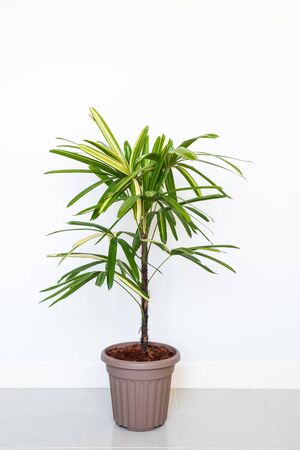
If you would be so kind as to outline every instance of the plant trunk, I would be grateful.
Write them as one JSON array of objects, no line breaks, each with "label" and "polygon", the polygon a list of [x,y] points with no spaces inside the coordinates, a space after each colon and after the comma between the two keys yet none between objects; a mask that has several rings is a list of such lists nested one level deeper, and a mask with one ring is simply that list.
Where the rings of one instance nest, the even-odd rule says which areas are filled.
[{"label": "plant trunk", "polygon": [[[146,353],[148,349],[148,301],[142,298],[141,299],[142,313],[141,336],[141,348],[143,353]],[[142,284],[142,288],[143,292],[148,295],[148,247],[147,242],[142,241],[141,248],[141,268]],[[147,234],[143,232],[141,235],[141,239],[147,239]]]}]

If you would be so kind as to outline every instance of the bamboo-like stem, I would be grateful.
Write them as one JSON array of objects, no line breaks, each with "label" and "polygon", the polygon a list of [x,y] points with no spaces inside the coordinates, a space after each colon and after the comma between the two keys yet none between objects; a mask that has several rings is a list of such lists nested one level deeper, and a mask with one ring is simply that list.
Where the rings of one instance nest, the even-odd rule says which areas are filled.
[{"label": "bamboo-like stem", "polygon": [[[142,241],[141,246],[141,265],[142,287],[143,291],[148,295],[148,248],[147,242],[143,241],[147,238],[147,233],[143,231],[141,234]],[[148,339],[149,341],[148,332],[148,301],[141,297],[141,303],[143,314],[142,313],[141,336],[141,348],[143,353],[146,353],[148,349]]]}]

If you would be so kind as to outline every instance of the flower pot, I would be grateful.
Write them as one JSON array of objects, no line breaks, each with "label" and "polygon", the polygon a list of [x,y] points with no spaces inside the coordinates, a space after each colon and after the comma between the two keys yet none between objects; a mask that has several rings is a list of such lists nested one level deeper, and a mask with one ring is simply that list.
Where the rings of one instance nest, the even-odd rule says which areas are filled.
[{"label": "flower pot", "polygon": [[134,431],[148,431],[164,424],[167,417],[170,391],[171,379],[175,364],[180,358],[180,354],[177,349],[168,345],[159,343],[151,342],[154,345],[162,345],[174,352],[174,356],[166,359],[156,361],[138,362],[122,360],[116,359],[107,355],[107,351],[112,348],[134,344],[137,342],[127,342],[110,346],[102,351],[101,358],[106,364],[106,368],[109,375],[112,405],[114,420],[118,425]]}]

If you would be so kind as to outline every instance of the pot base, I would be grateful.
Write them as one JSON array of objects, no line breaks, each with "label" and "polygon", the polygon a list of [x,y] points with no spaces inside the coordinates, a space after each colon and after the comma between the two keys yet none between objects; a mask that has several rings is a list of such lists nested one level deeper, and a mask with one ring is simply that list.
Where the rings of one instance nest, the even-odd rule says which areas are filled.
[{"label": "pot base", "polygon": [[154,430],[155,429],[159,428],[164,425],[165,422],[160,425],[156,426],[152,428],[134,428],[124,427],[123,425],[119,425],[116,421],[116,424],[121,428],[123,428],[129,431],[139,432],[150,431]]}]

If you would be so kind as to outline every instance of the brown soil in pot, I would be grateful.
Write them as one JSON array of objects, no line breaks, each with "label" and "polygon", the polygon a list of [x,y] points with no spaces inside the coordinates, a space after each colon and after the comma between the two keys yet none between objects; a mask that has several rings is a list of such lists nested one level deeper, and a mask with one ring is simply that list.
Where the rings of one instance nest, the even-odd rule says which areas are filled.
[{"label": "brown soil in pot", "polygon": [[140,362],[155,361],[167,359],[174,356],[174,352],[171,351],[164,346],[160,345],[149,344],[147,353],[142,352],[140,344],[133,344],[125,346],[120,347],[116,347],[109,349],[106,353],[107,355],[116,359],[130,361]]}]

